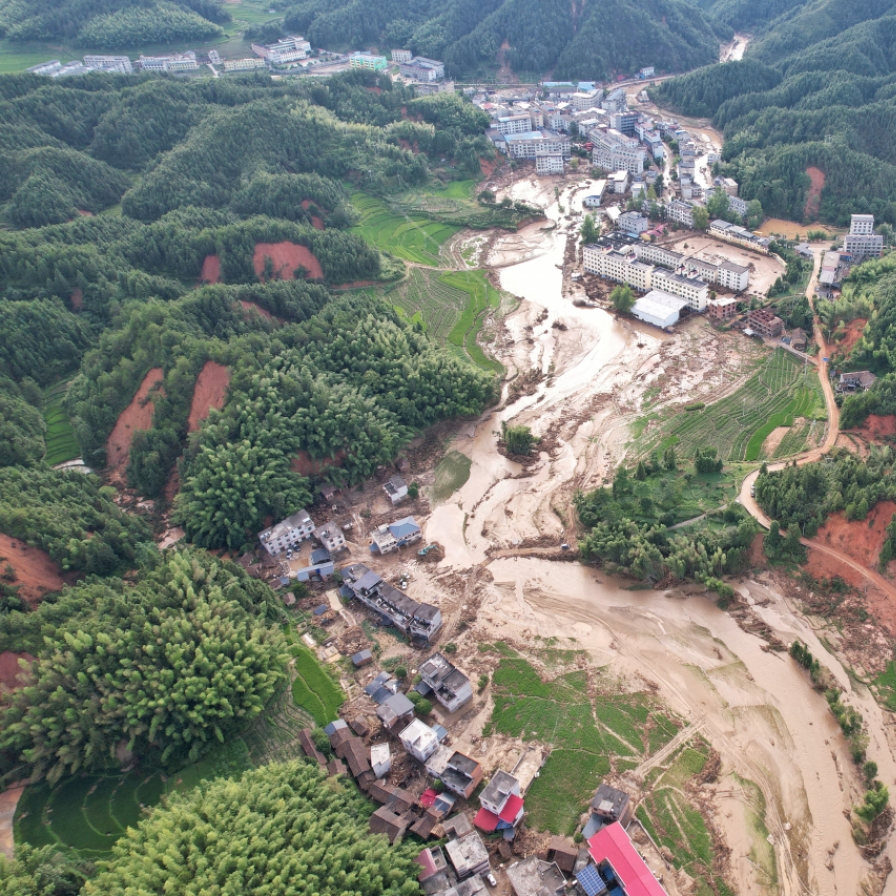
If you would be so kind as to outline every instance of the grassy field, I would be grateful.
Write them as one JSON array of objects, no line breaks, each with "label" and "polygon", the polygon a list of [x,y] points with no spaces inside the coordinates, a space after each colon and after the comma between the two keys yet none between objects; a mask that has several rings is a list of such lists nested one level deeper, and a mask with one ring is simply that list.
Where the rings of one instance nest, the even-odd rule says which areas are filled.
[{"label": "grassy field", "polygon": [[338,717],[338,709],[345,701],[345,694],[324,669],[308,648],[297,644],[290,649],[295,659],[295,676],[292,686],[293,699],[295,704],[310,713],[317,725],[323,727]]},{"label": "grassy field", "polygon": [[469,478],[472,463],[470,459],[458,451],[450,451],[439,463],[435,470],[435,481],[432,491],[432,498],[435,503],[440,503],[449,499],[451,495],[465,484]]},{"label": "grassy field", "polygon": [[[494,712],[484,735],[494,731],[527,740],[537,740],[551,745],[553,750],[545,766],[530,788],[526,799],[528,823],[532,828],[567,835],[574,833],[579,818],[602,779],[612,770],[620,771],[659,749],[675,736],[679,728],[648,695],[640,693],[618,693],[591,698],[590,672],[577,669],[561,673],[548,681],[543,680],[529,661],[504,647],[501,660],[493,675]],[[556,651],[551,655],[552,665],[563,663],[563,657]]]},{"label": "grassy field", "polygon": [[463,312],[447,337],[449,344],[464,351],[480,368],[503,375],[503,366],[497,361],[487,356],[478,341],[487,314],[490,310],[497,311],[501,306],[501,293],[489,284],[483,271],[463,271],[446,274],[440,279],[445,283],[467,293],[469,298]]},{"label": "grassy field", "polygon": [[398,216],[384,201],[364,193],[356,192],[351,197],[352,204],[359,213],[360,223],[351,230],[380,250],[412,262],[427,265],[438,266],[441,245],[458,231],[458,226],[439,223],[419,215]]},{"label": "grassy field", "polygon": [[[654,450],[662,451],[671,444],[681,458],[692,458],[699,447],[714,446],[723,460],[755,462],[762,459],[763,442],[777,426],[793,426],[796,419],[825,420],[825,406],[816,371],[782,349],[776,349],[762,366],[735,392],[717,402],[687,411],[677,407],[653,434],[640,441],[641,453],[645,455]],[[803,450],[809,431],[809,426],[801,426],[785,446],[792,454]]]},{"label": "grassy field", "polygon": [[44,417],[47,427],[45,460],[48,464],[53,465],[78,458],[81,452],[69,420],[62,407],[62,397],[65,391],[66,383],[50,389],[45,396]]},{"label": "grassy field", "polygon": [[709,746],[700,740],[680,749],[665,768],[657,769],[648,776],[649,792],[638,808],[636,814],[638,819],[658,843],[668,849],[676,866],[683,869],[697,881],[696,896],[733,896],[732,892],[713,869],[714,849],[712,838],[701,814],[687,799],[684,792],[690,780],[701,773],[709,756]]}]

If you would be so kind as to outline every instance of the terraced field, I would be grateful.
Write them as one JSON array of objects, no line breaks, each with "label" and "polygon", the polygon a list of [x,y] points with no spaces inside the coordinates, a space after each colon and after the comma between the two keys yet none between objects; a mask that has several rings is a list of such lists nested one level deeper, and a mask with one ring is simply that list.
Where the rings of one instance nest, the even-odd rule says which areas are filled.
[{"label": "terraced field", "polygon": [[459,226],[435,222],[421,215],[408,214],[402,217],[397,215],[385,202],[370,195],[358,192],[351,195],[351,202],[360,215],[360,223],[350,230],[380,250],[411,262],[427,265],[438,265],[441,245],[459,230]]},{"label": "terraced field", "polygon": [[[761,368],[742,386],[732,394],[712,404],[689,411],[678,409],[669,417],[655,434],[639,446],[644,454],[673,445],[681,457],[693,457],[698,447],[713,446],[726,462],[754,462],[760,459],[763,443],[775,427],[793,425],[796,418],[819,421],[825,419],[825,405],[815,369],[806,365],[782,349],[776,349]],[[796,444],[799,438],[795,433],[787,447],[791,454],[803,449],[809,430],[801,427],[802,443]]]},{"label": "terraced field", "polygon": [[53,465],[78,458],[81,452],[68,417],[64,411],[61,402],[65,392],[66,384],[61,384],[48,392],[45,397],[44,417],[47,427],[45,460],[48,464]]}]

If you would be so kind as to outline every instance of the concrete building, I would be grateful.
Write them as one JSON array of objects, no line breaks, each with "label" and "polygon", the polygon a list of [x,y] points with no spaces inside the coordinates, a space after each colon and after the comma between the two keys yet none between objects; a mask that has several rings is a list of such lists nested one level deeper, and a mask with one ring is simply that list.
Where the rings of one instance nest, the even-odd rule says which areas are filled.
[{"label": "concrete building", "polygon": [[644,66],[639,71],[639,79],[648,79],[654,77],[655,73],[655,66]]},{"label": "concrete building", "polygon": [[420,762],[424,763],[435,753],[439,746],[439,739],[435,730],[419,719],[415,719],[400,733],[399,738],[406,751]]},{"label": "concrete building", "polygon": [[770,310],[762,308],[750,311],[747,319],[748,327],[757,333],[767,338],[776,338],[782,334],[784,326],[783,321]]},{"label": "concrete building", "polygon": [[837,390],[850,392],[857,391],[865,391],[873,386],[877,378],[874,374],[868,371],[858,371],[840,374]]},{"label": "concrete building", "polygon": [[737,301],[732,298],[721,298],[709,301],[707,308],[707,312],[710,319],[715,322],[723,322],[732,318],[737,314]]},{"label": "concrete building", "polygon": [[644,169],[647,150],[635,139],[624,135],[613,128],[605,130],[598,129],[591,132],[590,136],[593,142],[592,161],[595,166],[610,171],[625,170],[634,175],[640,175]]},{"label": "concrete building", "polygon": [[671,269],[676,269],[686,260],[684,255],[662,246],[652,243],[640,242],[633,247],[639,260]]},{"label": "concrete building", "polygon": [[717,219],[710,223],[708,231],[713,237],[768,255],[770,251],[770,239],[760,237],[745,228]]},{"label": "concrete building", "polygon": [[545,861],[533,855],[522,860],[515,862],[507,867],[506,872],[515,896],[563,896],[566,892],[566,879],[556,863]]},{"label": "concrete building", "polygon": [[622,213],[616,223],[617,229],[637,236],[647,231],[650,225],[648,218],[634,211]]},{"label": "concrete building", "polygon": [[521,795],[520,782],[515,776],[499,769],[479,796],[481,808],[473,821],[476,826],[489,833],[496,831],[509,831],[515,829],[524,816],[524,802]]},{"label": "concrete building", "polygon": [[577,111],[582,111],[591,109],[599,106],[604,94],[603,89],[597,89],[592,91],[578,91],[572,95],[571,102],[573,109]]},{"label": "concrete building", "polygon": [[442,782],[446,789],[466,799],[470,798],[483,777],[482,765],[477,761],[447,746],[441,746],[426,763],[426,771],[432,776]]},{"label": "concrete building", "polygon": [[404,479],[397,475],[393,475],[383,487],[393,506],[397,504],[408,495],[408,486]]},{"label": "concrete building", "polygon": [[658,290],[652,290],[643,297],[638,299],[632,309],[632,313],[636,318],[659,328],[666,329],[676,324],[679,320],[681,310],[687,307],[688,303],[686,299]]},{"label": "concrete building", "polygon": [[418,671],[421,678],[415,689],[425,697],[432,695],[448,712],[454,712],[470,700],[473,696],[472,685],[469,678],[450,662],[440,653],[435,653],[422,664]]},{"label": "concrete building", "polygon": [[607,186],[607,182],[604,178],[592,183],[591,189],[591,193],[585,197],[582,201],[583,208],[599,208],[602,203]]},{"label": "concrete building", "polygon": [[624,170],[619,170],[610,174],[607,179],[610,189],[613,194],[622,195],[626,193],[629,187],[630,180],[628,171]]},{"label": "concrete building", "polygon": [[139,59],[140,68],[144,71],[150,71],[179,73],[197,71],[200,67],[194,51],[188,51],[181,54],[174,54],[167,56],[149,57],[141,55]]},{"label": "concrete building", "polygon": [[343,585],[340,593],[346,597],[354,597],[404,632],[417,647],[426,645],[442,626],[442,617],[438,608],[429,604],[416,602],[388,583],[364,564],[356,563],[342,569]]},{"label": "concrete building", "polygon": [[306,59],[310,53],[311,47],[310,43],[300,36],[291,36],[279,40],[275,43],[267,45],[251,44],[252,51],[265,60],[267,64],[274,68],[282,67]]},{"label": "concrete building", "polygon": [[504,135],[530,133],[533,128],[532,116],[528,113],[518,113],[516,114],[499,116],[495,121],[495,129],[500,133]]},{"label": "concrete building", "polygon": [[432,82],[417,82],[413,85],[415,92],[418,96],[425,96],[446,93],[454,93],[456,88],[455,81],[451,79]]},{"label": "concrete building", "polygon": [[511,158],[536,160],[539,154],[548,153],[558,153],[568,160],[571,155],[571,144],[568,137],[543,129],[523,133],[509,134],[504,137],[507,153]]},{"label": "concrete building", "polygon": [[430,82],[444,79],[445,75],[444,63],[440,61],[417,56],[412,58],[409,62],[400,64],[400,73],[404,77],[419,81]]},{"label": "concrete building", "polygon": [[742,292],[748,288],[749,284],[749,268],[734,263],[730,261],[724,261],[718,267],[718,272],[717,281],[719,285],[735,292]]},{"label": "concrete building", "polygon": [[627,110],[627,97],[624,88],[616,88],[607,95],[603,101],[603,109],[609,114],[616,112],[622,112]]},{"label": "concrete building", "polygon": [[408,516],[395,522],[379,526],[371,534],[372,542],[369,549],[374,553],[387,554],[398,550],[402,547],[415,543],[422,539],[422,530],[413,517]]},{"label": "concrete building", "polygon": [[388,67],[388,62],[385,57],[373,55],[368,52],[360,52],[351,55],[349,61],[352,68],[363,68],[375,71],[385,71]]},{"label": "concrete building", "polygon": [[133,67],[130,59],[126,56],[89,55],[84,57],[84,64],[88,69],[127,74],[133,73]]},{"label": "concrete building", "polygon": [[678,296],[687,300],[688,306],[691,310],[698,312],[704,312],[709,299],[709,288],[705,281],[662,269],[654,269],[652,281],[653,288]]},{"label": "concrete building", "polygon": [[258,536],[261,543],[271,556],[276,558],[285,553],[299,547],[303,541],[311,537],[314,531],[314,524],[306,510],[302,509],[280,522],[260,532]]},{"label": "concrete building", "polygon": [[874,215],[851,215],[851,221],[850,232],[844,237],[844,251],[854,262],[863,260],[872,257],[881,257],[883,249],[883,236],[874,234]]},{"label": "concrete building", "polygon": [[639,113],[627,110],[620,112],[614,112],[609,115],[609,119],[611,127],[625,136],[634,137],[639,118]]},{"label": "concrete building", "polygon": [[565,173],[565,161],[562,153],[538,153],[535,158],[536,164],[536,173],[539,175],[561,175]]},{"label": "concrete building", "polygon": [[265,60],[261,58],[253,58],[252,57],[234,60],[227,60],[223,63],[225,72],[235,72],[250,71],[260,69],[264,69],[266,66]]},{"label": "concrete building", "polygon": [[666,205],[666,220],[678,223],[688,228],[693,229],[694,225],[693,214],[694,205],[690,202],[676,199],[674,199]]},{"label": "concrete building", "polygon": [[313,534],[328,552],[332,555],[337,553],[347,547],[346,539],[344,533],[340,527],[334,523],[327,523],[313,530]]},{"label": "concrete building", "polygon": [[[587,841],[588,851],[594,863],[576,874],[577,878],[586,893],[604,893],[610,883],[625,896],[667,896],[666,892],[650,870],[619,822],[614,822],[599,831]],[[586,872],[593,868],[595,880],[588,886]]]},{"label": "concrete building", "polygon": [[409,63],[411,60],[413,55],[410,50],[402,49],[391,49],[391,55],[392,61],[398,63]]},{"label": "concrete building", "polygon": [[399,731],[403,731],[414,719],[414,706],[405,694],[397,693],[386,698],[376,709],[377,716],[390,733],[395,734]]},{"label": "concrete building", "polygon": [[476,875],[488,873],[490,869],[489,854],[478,833],[474,831],[469,832],[447,843],[444,848],[450,862],[460,880]]},{"label": "concrete building", "polygon": [[381,778],[388,774],[391,769],[391,755],[390,748],[388,743],[372,744],[370,753],[371,752],[370,764],[376,778]]}]

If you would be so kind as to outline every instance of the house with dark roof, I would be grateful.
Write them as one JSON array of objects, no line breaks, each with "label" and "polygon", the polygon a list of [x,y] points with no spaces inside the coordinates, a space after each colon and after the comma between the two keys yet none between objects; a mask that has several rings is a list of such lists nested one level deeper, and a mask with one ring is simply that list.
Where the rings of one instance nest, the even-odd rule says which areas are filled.
[{"label": "house with dark roof", "polygon": [[351,660],[355,668],[361,668],[368,665],[373,662],[373,656],[371,650],[367,649],[359,651],[351,656]]},{"label": "house with dark roof", "polygon": [[547,861],[555,863],[560,870],[568,874],[573,872],[578,858],[579,850],[576,846],[567,840],[558,836],[554,836],[551,841],[547,851]]},{"label": "house with dark roof", "polygon": [[445,844],[445,851],[460,881],[470,876],[490,872],[490,865],[489,854],[479,835],[473,830]]},{"label": "house with dark roof", "polygon": [[315,760],[320,766],[326,766],[327,761],[323,754],[318,750],[311,737],[311,729],[303,729],[299,732],[298,739],[301,747],[306,756]]},{"label": "house with dark roof", "polygon": [[871,387],[876,381],[877,377],[868,371],[856,371],[858,372],[841,373],[839,379],[838,391],[865,391]]},{"label": "house with dark roof", "polygon": [[315,526],[306,510],[301,509],[280,522],[264,530],[258,534],[259,540],[269,555],[276,558],[285,553],[299,547],[304,540],[310,538]]},{"label": "house with dark roof", "polygon": [[387,730],[396,734],[405,727],[414,717],[414,706],[407,696],[401,693],[397,693],[387,698],[376,710],[377,715]]},{"label": "house with dark roof", "polygon": [[383,487],[387,495],[393,506],[397,504],[408,495],[408,486],[404,479],[400,476],[394,474]]},{"label": "house with dark roof", "polygon": [[363,564],[358,563],[342,568],[343,585],[340,593],[346,597],[354,597],[407,635],[415,646],[425,646],[442,627],[442,617],[438,608],[429,604],[418,603],[391,585],[383,581],[381,577]]},{"label": "house with dark roof", "polygon": [[591,815],[583,831],[584,838],[588,839],[603,827],[614,822],[627,826],[633,815],[633,808],[629,794],[606,784],[602,783],[595,793],[590,805]]},{"label": "house with dark roof", "polygon": [[468,800],[483,778],[482,766],[478,761],[447,746],[441,746],[426,763],[426,771],[435,778],[441,781],[445,788],[455,794]]},{"label": "house with dark roof", "polygon": [[410,817],[397,814],[385,806],[381,806],[370,816],[369,829],[372,834],[384,834],[388,837],[390,844],[393,844],[403,836],[412,821]]},{"label": "house with dark roof", "polygon": [[473,693],[470,679],[440,653],[435,653],[420,666],[418,672],[422,680],[414,688],[424,696],[432,695],[449,713],[455,711],[472,699]]}]

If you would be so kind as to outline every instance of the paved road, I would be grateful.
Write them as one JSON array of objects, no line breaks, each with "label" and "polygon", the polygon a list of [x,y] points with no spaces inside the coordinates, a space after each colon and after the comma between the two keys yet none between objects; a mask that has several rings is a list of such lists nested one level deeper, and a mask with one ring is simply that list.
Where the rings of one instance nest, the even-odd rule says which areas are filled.
[{"label": "paved road", "polygon": [[[815,290],[820,267],[821,253],[814,253],[814,266],[806,292],[814,317],[814,333],[819,349],[818,355],[815,359],[825,399],[828,417],[828,424],[825,439],[822,445],[804,453],[795,460],[800,465],[817,461],[834,446],[840,431],[839,426],[840,412],[836,404],[827,366],[822,359],[828,356],[828,348],[824,339],[821,321],[815,313]],[[896,587],[882,576],[842,553],[815,539],[801,539],[801,543],[808,548],[828,555],[863,575],[866,579],[896,602]],[[759,473],[757,469],[745,478],[738,500],[763,528],[769,529],[771,522],[750,493]],[[788,462],[792,464],[792,460],[769,465],[768,470],[773,471],[783,469]]]}]

